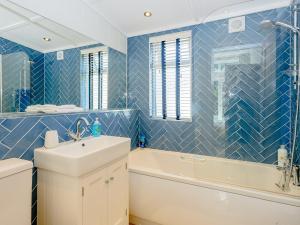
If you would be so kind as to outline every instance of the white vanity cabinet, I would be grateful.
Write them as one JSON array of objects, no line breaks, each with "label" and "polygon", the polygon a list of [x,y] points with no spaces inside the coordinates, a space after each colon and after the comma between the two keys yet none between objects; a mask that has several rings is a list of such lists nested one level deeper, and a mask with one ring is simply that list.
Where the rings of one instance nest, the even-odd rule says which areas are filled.
[{"label": "white vanity cabinet", "polygon": [[128,216],[128,180],[127,161],[128,160],[124,159],[114,163],[103,170],[97,171],[83,179],[82,191],[83,217],[83,225],[129,225]]},{"label": "white vanity cabinet", "polygon": [[129,193],[128,180],[127,155],[91,172],[80,177],[73,177],[54,172],[41,169],[38,170],[38,225],[129,225],[128,212],[128,191]]}]

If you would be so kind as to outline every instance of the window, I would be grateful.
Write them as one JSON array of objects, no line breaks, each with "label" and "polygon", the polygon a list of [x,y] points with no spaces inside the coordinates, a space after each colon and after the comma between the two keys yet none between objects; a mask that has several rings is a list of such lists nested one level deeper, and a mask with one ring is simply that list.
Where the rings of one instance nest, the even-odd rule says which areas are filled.
[{"label": "window", "polygon": [[156,118],[181,120],[182,119],[191,119],[191,32],[182,32],[174,34],[161,36],[150,38],[150,116]]},{"label": "window", "polygon": [[108,109],[108,49],[105,47],[99,47],[101,48],[87,49],[81,51],[81,79],[80,83],[81,93],[81,106],[86,109],[96,110],[101,109]]}]

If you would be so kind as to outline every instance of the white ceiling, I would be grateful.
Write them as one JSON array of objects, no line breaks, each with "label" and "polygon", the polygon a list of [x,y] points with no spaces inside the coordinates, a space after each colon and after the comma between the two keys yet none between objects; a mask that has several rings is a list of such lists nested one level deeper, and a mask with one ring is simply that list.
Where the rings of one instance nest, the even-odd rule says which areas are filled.
[{"label": "white ceiling", "polygon": [[[82,0],[98,13],[104,17],[115,27],[128,36],[131,36],[171,29],[218,19],[232,17],[258,11],[285,6],[289,4],[290,0],[126,0]],[[148,19],[142,15],[146,11],[151,11],[154,15]]]},{"label": "white ceiling", "polygon": [[[128,52],[127,51],[127,37],[123,33],[116,29],[103,17],[98,13],[91,9],[86,3],[81,0],[0,0],[0,4],[3,2],[14,4],[44,17],[51,21],[61,25],[82,34],[87,37],[89,37],[98,42],[113,48],[124,53]],[[71,34],[66,36],[74,38]]]},{"label": "white ceiling", "polygon": [[[9,3],[8,1],[0,1],[0,37],[2,37],[44,53],[58,50],[72,48],[86,45],[96,43],[94,40],[63,26],[23,8],[17,6],[17,5]],[[43,41],[43,37],[47,37],[52,38],[50,42]]]},{"label": "white ceiling", "polygon": [[[13,41],[42,52],[48,52],[96,43],[94,39],[126,53],[126,37],[176,28],[210,21],[218,19],[227,18],[250,13],[289,5],[290,0],[71,0],[0,0],[0,36]],[[146,11],[151,11],[154,15],[147,19],[143,14]],[[44,41],[42,37],[49,37],[53,40],[49,42]]]}]

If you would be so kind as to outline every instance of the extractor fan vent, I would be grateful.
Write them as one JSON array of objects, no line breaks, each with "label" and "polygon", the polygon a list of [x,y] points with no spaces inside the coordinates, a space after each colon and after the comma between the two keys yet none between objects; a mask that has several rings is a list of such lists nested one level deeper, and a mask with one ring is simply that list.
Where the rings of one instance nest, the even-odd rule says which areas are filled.
[{"label": "extractor fan vent", "polygon": [[245,31],[245,16],[241,16],[241,17],[230,18],[228,21],[228,31],[229,33],[240,32]]}]

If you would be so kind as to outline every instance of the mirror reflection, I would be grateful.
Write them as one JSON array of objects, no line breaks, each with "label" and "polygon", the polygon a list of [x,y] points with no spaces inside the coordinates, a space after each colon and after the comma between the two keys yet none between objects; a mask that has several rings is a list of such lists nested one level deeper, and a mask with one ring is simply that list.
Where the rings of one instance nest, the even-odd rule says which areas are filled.
[{"label": "mirror reflection", "polygon": [[30,66],[31,62],[27,54],[23,52],[14,52],[16,53],[4,54],[0,54],[0,75],[1,79],[0,86],[1,93],[0,98],[0,106],[1,112],[18,112],[25,111],[26,106],[30,104]]},{"label": "mirror reflection", "polygon": [[124,93],[126,92],[126,56],[123,54],[111,48],[104,46],[100,47],[98,47],[81,50],[80,55],[81,66],[80,79],[80,105],[84,108],[93,110],[117,108],[126,108],[126,101]]},{"label": "mirror reflection", "polygon": [[212,50],[212,75],[211,82],[215,99],[217,99],[217,103],[213,119],[215,127],[225,130],[225,118],[226,110],[230,110],[235,101],[236,92],[240,89],[242,89],[239,79],[244,76],[239,73],[242,73],[251,77],[251,73],[245,69],[251,66],[255,66],[259,67],[262,63],[262,59],[263,53],[262,46],[255,44],[248,44],[246,45],[241,45],[233,46],[222,48],[217,48]]},{"label": "mirror reflection", "polygon": [[60,112],[90,110],[105,110],[126,108],[126,54],[104,45],[86,36],[26,10],[0,6],[1,14],[4,23],[0,23],[0,107],[1,113],[22,112]]}]

